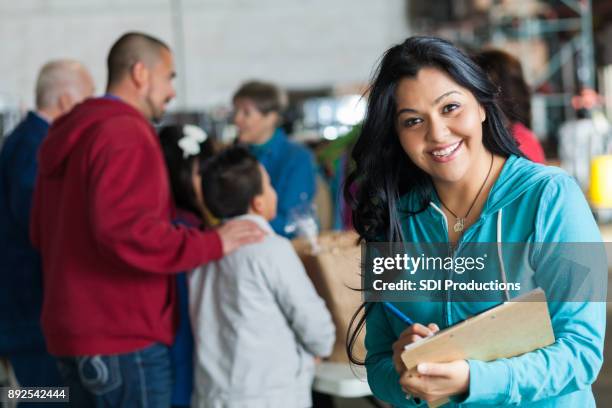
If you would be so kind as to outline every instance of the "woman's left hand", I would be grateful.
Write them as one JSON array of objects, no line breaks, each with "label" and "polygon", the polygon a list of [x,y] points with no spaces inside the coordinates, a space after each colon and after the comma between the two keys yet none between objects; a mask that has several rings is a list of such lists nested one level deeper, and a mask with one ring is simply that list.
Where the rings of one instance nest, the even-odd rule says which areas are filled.
[{"label": "woman's left hand", "polygon": [[429,402],[449,397],[455,395],[459,395],[467,392],[469,388],[469,384],[470,372],[468,363],[464,360],[459,360],[447,363],[422,363],[417,366],[417,371],[404,371],[400,378],[400,384],[405,392],[413,397],[417,397]]}]

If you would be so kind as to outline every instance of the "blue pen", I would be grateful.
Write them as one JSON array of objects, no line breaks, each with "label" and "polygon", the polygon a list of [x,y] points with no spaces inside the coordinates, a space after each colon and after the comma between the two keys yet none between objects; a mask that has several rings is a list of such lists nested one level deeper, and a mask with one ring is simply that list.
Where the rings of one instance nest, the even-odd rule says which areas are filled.
[{"label": "blue pen", "polygon": [[[414,322],[407,316],[403,313],[396,307],[389,302],[383,302],[383,305],[393,314],[401,320],[406,324],[410,326],[414,324]],[[409,398],[409,395],[407,395],[407,399],[413,398],[416,404],[420,404],[421,403],[421,399],[417,397],[411,397]]]},{"label": "blue pen", "polygon": [[410,326],[414,324],[414,323],[409,317],[404,314],[396,307],[390,303],[388,302],[383,302],[383,305],[393,314],[401,320],[406,324]]}]

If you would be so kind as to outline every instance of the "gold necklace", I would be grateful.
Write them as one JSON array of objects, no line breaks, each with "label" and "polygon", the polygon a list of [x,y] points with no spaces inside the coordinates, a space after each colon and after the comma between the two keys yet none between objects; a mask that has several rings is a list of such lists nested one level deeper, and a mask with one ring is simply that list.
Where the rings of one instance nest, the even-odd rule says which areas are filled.
[{"label": "gold necklace", "polygon": [[470,206],[465,216],[464,217],[460,217],[455,214],[442,200],[438,193],[438,197],[442,206],[452,214],[456,218],[456,222],[453,226],[453,230],[458,233],[461,233],[464,229],[466,219],[469,215],[476,202],[482,191],[490,175],[492,168],[494,157],[492,153],[491,157],[491,161],[489,169],[487,175]]}]

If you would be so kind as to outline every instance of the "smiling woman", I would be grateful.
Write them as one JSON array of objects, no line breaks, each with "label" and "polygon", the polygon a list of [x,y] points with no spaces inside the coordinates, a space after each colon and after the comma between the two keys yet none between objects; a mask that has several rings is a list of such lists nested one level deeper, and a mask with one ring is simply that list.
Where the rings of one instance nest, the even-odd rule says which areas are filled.
[{"label": "smiling woman", "polygon": [[[492,181],[503,165],[503,158],[512,155],[523,156],[513,138],[504,125],[496,99],[497,89],[478,66],[451,44],[442,40],[424,37],[412,37],[403,44],[391,48],[384,55],[371,86],[368,108],[361,135],[352,153],[357,166],[346,184],[357,182],[361,189],[355,194],[346,189],[345,195],[356,211],[354,219],[356,229],[364,233],[363,238],[373,240],[384,236],[389,240],[399,240],[402,232],[395,212],[399,198],[410,190],[416,194],[417,203],[409,212],[419,213],[428,206],[432,195],[442,195],[443,201],[460,213],[468,208],[483,181],[491,160],[491,154],[495,155]],[[433,190],[431,181],[437,184]],[[374,200],[365,197],[379,197]],[[452,190],[455,194],[446,194]]]},{"label": "smiling woman", "polygon": [[[468,165],[486,161],[482,158],[491,156],[482,145],[482,123],[487,116],[472,94],[466,89],[457,85],[450,77],[438,69],[432,68],[423,68],[415,78],[405,78],[399,82],[396,92],[396,98],[398,111],[396,127],[400,143],[411,160],[433,177],[442,181],[456,181],[468,176],[467,171],[481,170]],[[464,160],[456,160],[461,154]],[[439,166],[440,163],[447,163],[447,166]],[[445,91],[453,88],[457,90]]]},{"label": "smiling woman", "polygon": [[[501,157],[495,162],[494,157],[482,144],[482,124],[486,118],[485,111],[470,91],[460,86],[448,75],[436,68],[422,68],[415,78],[404,78],[398,84],[396,92],[397,114],[396,130],[403,149],[411,161],[426,172],[432,178],[443,208],[449,217],[455,218],[454,228],[448,232],[451,242],[456,242],[464,229],[475,221],[474,206],[481,207],[483,203],[481,192],[487,183],[494,163],[498,172],[503,162]],[[482,179],[480,186],[473,182]],[[459,217],[455,211],[466,215]]]},{"label": "smiling woman", "polygon": [[[567,288],[575,284],[576,273],[552,267],[557,260],[551,254],[535,253],[529,244],[515,257],[529,259],[530,263],[506,267],[513,259],[504,259],[501,243],[601,242],[601,238],[583,194],[575,182],[560,170],[532,163],[524,158],[504,124],[497,100],[497,89],[478,65],[449,42],[433,37],[412,37],[385,52],[372,82],[365,121],[352,155],[356,166],[345,184],[345,195],[353,211],[353,224],[364,241],[403,241],[413,243],[445,243],[455,259],[466,252],[465,242],[498,242],[498,265],[488,268],[499,274],[500,286],[489,291],[502,302],[535,288],[550,269],[568,275]],[[353,363],[352,348],[364,323],[367,327],[365,342],[367,353],[365,361],[369,385],[377,397],[398,407],[419,404],[418,398],[431,401],[450,397],[454,403],[550,407],[595,406],[590,386],[601,367],[606,303],[594,303],[587,294],[583,302],[550,302],[549,307],[557,343],[517,357],[486,362],[472,359],[419,364],[417,373],[407,371],[400,358],[405,346],[492,306],[490,302],[453,302],[444,287],[437,302],[400,302],[393,305],[417,323],[408,327],[378,303],[364,303],[355,316],[364,311],[349,339],[347,349]],[[600,283],[592,281],[586,284],[585,293],[594,293]]]}]

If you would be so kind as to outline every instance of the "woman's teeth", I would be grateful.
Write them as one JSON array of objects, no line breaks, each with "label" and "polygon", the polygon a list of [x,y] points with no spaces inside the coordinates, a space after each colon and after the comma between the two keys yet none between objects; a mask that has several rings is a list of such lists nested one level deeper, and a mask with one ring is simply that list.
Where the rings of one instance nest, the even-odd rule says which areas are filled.
[{"label": "woman's teeth", "polygon": [[432,152],[433,155],[437,157],[443,157],[447,156],[451,154],[457,149],[461,142],[458,142],[444,149],[433,151]]}]

